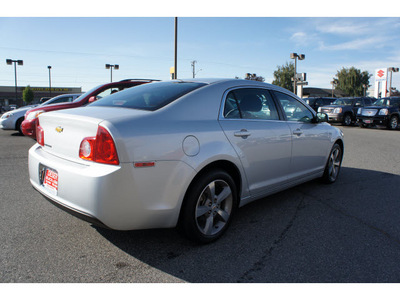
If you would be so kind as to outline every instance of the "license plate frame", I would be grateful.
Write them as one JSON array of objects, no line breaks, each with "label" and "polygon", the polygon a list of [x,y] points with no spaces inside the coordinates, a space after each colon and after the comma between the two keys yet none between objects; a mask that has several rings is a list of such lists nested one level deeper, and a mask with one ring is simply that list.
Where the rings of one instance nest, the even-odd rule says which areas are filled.
[{"label": "license plate frame", "polygon": [[48,167],[41,164],[39,166],[39,174],[40,184],[48,191],[53,195],[57,195],[58,191],[58,174],[57,170]]},{"label": "license plate frame", "polygon": [[373,123],[373,120],[364,120],[364,122],[365,124],[369,124]]}]

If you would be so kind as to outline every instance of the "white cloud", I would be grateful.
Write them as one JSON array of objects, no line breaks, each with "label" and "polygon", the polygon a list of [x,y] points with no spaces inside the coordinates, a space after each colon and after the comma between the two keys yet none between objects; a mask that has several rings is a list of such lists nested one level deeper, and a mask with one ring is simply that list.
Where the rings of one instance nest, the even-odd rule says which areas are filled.
[{"label": "white cloud", "polygon": [[367,33],[370,29],[370,26],[365,23],[355,22],[356,21],[351,21],[344,19],[332,23],[329,18],[324,20],[328,20],[318,24],[316,28],[319,32],[323,33],[327,33],[339,35],[359,35]]}]

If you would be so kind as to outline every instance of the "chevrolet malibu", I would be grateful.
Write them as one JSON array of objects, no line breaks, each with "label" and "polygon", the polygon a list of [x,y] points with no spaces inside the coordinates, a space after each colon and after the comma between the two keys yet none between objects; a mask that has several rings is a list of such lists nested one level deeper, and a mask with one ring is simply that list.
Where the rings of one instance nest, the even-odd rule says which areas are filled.
[{"label": "chevrolet malibu", "polygon": [[128,89],[103,98],[85,107],[41,114],[37,128],[37,143],[29,150],[29,175],[33,187],[49,200],[70,213],[96,225],[118,230],[179,227],[190,239],[204,243],[214,241],[226,231],[237,208],[250,202],[313,179],[320,178],[325,182],[332,183],[338,178],[344,150],[343,136],[340,130],[328,124],[326,114],[317,114],[299,98],[285,89],[261,82],[233,79],[198,79],[194,80],[179,80],[151,83]]}]

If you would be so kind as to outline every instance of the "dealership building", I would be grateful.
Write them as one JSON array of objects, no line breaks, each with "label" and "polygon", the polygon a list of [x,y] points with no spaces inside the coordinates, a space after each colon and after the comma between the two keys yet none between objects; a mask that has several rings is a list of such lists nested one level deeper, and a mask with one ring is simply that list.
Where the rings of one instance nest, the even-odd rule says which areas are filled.
[{"label": "dealership building", "polygon": [[[8,107],[11,105],[15,105],[19,107],[26,105],[22,99],[23,89],[24,91],[25,87],[17,87],[17,94],[15,90],[15,86],[0,86],[0,106],[4,107]],[[43,97],[54,97],[58,95],[65,94],[81,93],[83,88],[71,87],[51,87],[51,92],[49,87],[30,87],[34,95],[34,99],[32,103],[39,103],[39,100]]]}]

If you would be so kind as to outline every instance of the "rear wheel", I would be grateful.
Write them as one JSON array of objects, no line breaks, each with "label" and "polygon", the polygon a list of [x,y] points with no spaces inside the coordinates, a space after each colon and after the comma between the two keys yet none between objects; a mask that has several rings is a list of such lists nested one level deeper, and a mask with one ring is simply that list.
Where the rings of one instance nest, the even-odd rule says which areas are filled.
[{"label": "rear wheel", "polygon": [[336,143],[333,147],[328,158],[324,173],[322,177],[322,181],[326,183],[334,183],[336,180],[339,174],[341,166],[343,156],[343,152],[341,147]]},{"label": "rear wheel", "polygon": [[398,123],[399,119],[398,116],[392,116],[390,119],[390,120],[387,127],[388,127],[388,129],[394,130],[398,127]]},{"label": "rear wheel", "polygon": [[181,213],[180,223],[179,225],[182,232],[189,238],[195,241],[203,243],[208,243],[214,241],[224,234],[230,223],[233,214],[237,205],[237,188],[231,176],[223,170],[214,170],[203,175],[194,182],[189,189],[185,198]]}]

